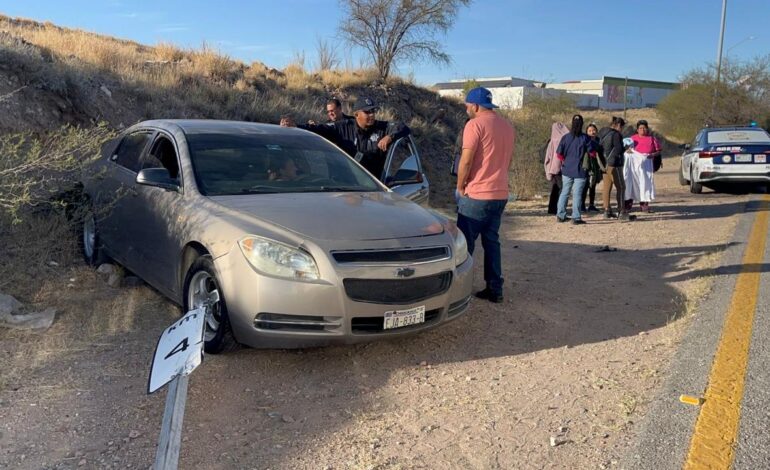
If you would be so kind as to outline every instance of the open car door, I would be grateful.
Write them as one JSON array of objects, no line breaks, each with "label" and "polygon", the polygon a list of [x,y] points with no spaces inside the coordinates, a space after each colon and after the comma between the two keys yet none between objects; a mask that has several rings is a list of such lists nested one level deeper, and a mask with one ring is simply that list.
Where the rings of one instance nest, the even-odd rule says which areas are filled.
[{"label": "open car door", "polygon": [[429,200],[429,183],[424,173],[416,146],[411,136],[407,136],[396,141],[390,148],[387,155],[383,174],[381,179],[389,188],[412,201],[427,207]]}]

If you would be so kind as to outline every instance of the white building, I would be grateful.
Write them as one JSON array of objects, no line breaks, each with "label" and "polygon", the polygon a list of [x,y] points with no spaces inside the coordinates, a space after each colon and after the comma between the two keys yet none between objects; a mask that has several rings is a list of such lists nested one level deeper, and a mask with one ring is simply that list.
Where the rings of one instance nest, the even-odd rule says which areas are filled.
[{"label": "white building", "polygon": [[464,80],[455,80],[435,84],[434,87],[441,96],[452,96],[462,99],[464,85],[471,80],[491,91],[494,103],[503,108],[518,109],[526,105],[530,99],[567,95],[575,98],[577,108],[617,110],[627,108],[635,108],[654,107],[666,96],[681,86],[677,83],[632,79],[605,76],[600,79],[592,80],[570,81],[562,83],[547,84],[535,81],[512,77],[484,78]]},{"label": "white building", "polygon": [[472,80],[477,84],[490,90],[493,103],[503,108],[512,109],[519,109],[534,97],[541,98],[562,95],[562,91],[545,89],[545,83],[512,77],[499,77],[497,78],[483,78],[464,80],[453,80],[449,82],[438,83],[433,86],[441,96],[450,96],[463,99],[463,89],[468,81]]},{"label": "white building", "polygon": [[610,110],[621,110],[627,108],[637,108],[654,107],[658,105],[662,99],[680,88],[680,83],[643,80],[605,76],[601,79],[573,81],[558,83],[546,84],[547,89],[561,90],[577,96],[577,107],[582,108],[596,108]]}]

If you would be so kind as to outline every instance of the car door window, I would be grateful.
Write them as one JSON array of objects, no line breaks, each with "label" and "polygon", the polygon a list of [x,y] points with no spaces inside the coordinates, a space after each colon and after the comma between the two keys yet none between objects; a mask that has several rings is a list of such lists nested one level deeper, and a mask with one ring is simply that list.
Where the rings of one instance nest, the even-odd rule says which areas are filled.
[{"label": "car door window", "polygon": [[124,137],[119,146],[116,155],[113,159],[117,164],[130,170],[135,172],[139,172],[140,166],[139,159],[151,136],[149,132],[136,132]]},{"label": "car door window", "polygon": [[174,145],[169,138],[160,134],[153,144],[150,152],[141,157],[140,166],[141,169],[152,168],[163,168],[167,170],[171,178],[179,180],[179,163]]},{"label": "car door window", "polygon": [[388,167],[385,180],[386,184],[393,181],[417,181],[419,178],[419,163],[411,145],[408,139],[402,139],[397,142],[393,151],[389,167]]}]

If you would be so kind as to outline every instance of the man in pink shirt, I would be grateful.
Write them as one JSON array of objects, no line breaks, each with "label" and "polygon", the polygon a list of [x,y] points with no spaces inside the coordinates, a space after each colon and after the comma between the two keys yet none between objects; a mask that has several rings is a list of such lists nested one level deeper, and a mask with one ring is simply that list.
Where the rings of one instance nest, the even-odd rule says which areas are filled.
[{"label": "man in pink shirt", "polygon": [[508,173],[514,148],[515,132],[510,123],[495,112],[491,94],[487,89],[478,86],[467,93],[465,100],[466,111],[470,119],[466,124],[463,133],[463,145],[458,171],[457,191],[459,195],[457,225],[466,238],[469,254],[473,254],[476,239],[480,234],[484,251],[484,276],[486,283],[485,289],[476,293],[477,297],[496,303],[503,302],[503,282],[499,235],[502,214],[508,199],[509,187]]}]

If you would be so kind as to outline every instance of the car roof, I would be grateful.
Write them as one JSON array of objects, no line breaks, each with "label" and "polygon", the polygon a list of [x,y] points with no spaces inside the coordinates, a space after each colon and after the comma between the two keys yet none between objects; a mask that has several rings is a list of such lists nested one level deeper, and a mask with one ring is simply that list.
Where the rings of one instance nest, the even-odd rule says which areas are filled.
[{"label": "car roof", "polygon": [[297,135],[301,134],[306,135],[307,131],[297,128],[283,127],[273,124],[260,123],[241,121],[194,119],[161,119],[157,120],[150,120],[141,122],[131,127],[153,127],[171,131],[176,129],[180,129],[186,134],[199,134],[220,133],[250,135],[258,134],[281,135]]},{"label": "car roof", "polygon": [[724,127],[712,127],[704,128],[704,130],[708,132],[717,131],[722,131],[743,130],[755,130],[768,132],[763,128],[754,126],[726,126]]}]

